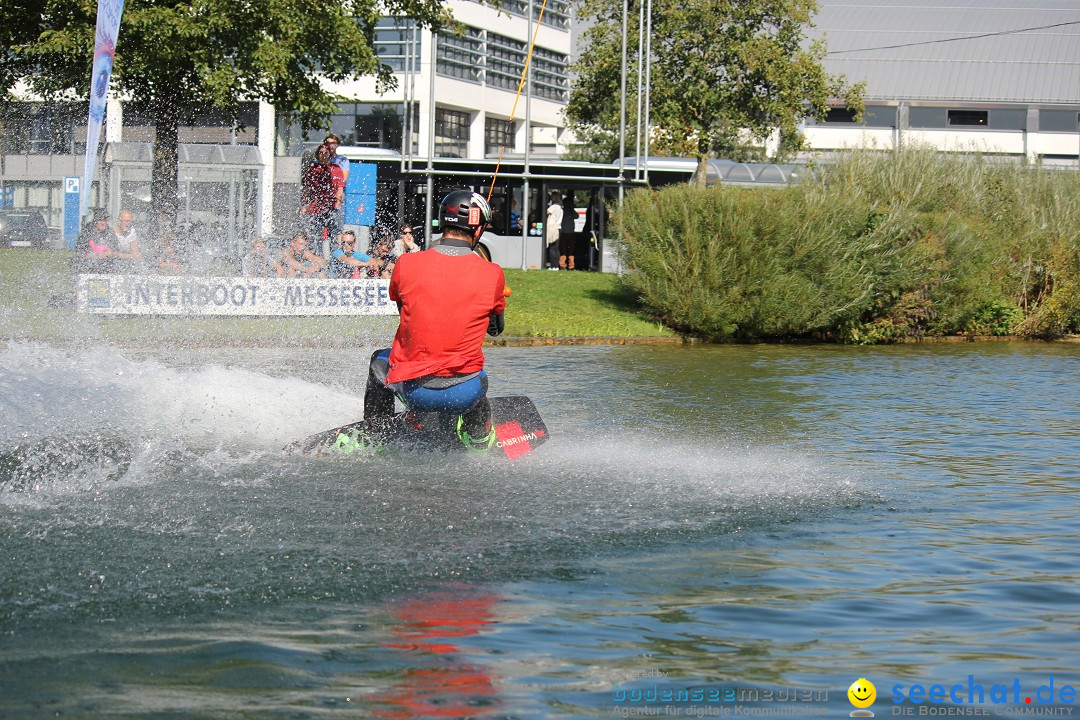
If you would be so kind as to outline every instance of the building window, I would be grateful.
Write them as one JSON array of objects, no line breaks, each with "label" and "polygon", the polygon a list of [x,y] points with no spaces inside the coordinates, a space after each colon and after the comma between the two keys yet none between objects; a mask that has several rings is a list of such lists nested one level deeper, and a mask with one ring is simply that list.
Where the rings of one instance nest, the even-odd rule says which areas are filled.
[{"label": "building window", "polygon": [[[533,19],[539,19],[541,24],[550,26],[569,31],[570,20],[569,9],[570,3],[566,0],[548,0],[542,19],[540,15],[541,2],[533,2]],[[495,7],[502,12],[527,18],[529,3],[525,0],[502,0],[498,2],[493,2],[489,0],[473,0],[479,4],[487,5]]]},{"label": "building window", "polygon": [[884,106],[866,105],[860,120],[856,121],[854,111],[844,107],[836,107],[829,109],[824,121],[817,121],[812,118],[807,119],[808,125],[856,125],[874,128],[891,128],[897,124],[896,110],[895,106]]},{"label": "building window", "polygon": [[[277,155],[298,156],[322,141],[329,131],[339,135],[344,146],[374,147],[401,151],[404,126],[403,103],[340,103],[337,112],[329,117],[326,128],[305,129],[296,124],[285,123],[279,119],[277,134]],[[413,105],[412,140],[412,152],[417,152],[419,133],[419,105]]]},{"label": "building window", "polygon": [[515,129],[513,121],[490,117],[485,117],[485,154],[498,155],[504,147],[513,151]]},{"label": "building window", "polygon": [[897,107],[893,106],[866,106],[863,113],[862,124],[869,127],[890,128],[897,126],[898,122],[897,111]]},{"label": "building window", "polygon": [[416,30],[415,20],[403,18],[383,17],[376,24],[374,43],[374,51],[381,63],[390,67],[396,72],[404,72],[406,65],[406,57],[411,55],[411,67],[417,68],[419,64],[420,35]]},{"label": "building window", "polygon": [[855,111],[845,108],[832,108],[827,111],[825,120],[825,124],[853,124],[855,121]]},{"label": "building window", "polygon": [[[27,154],[38,155],[61,154],[79,154],[85,151],[86,122],[88,113],[86,104],[70,103],[13,102],[6,105],[0,113],[0,149],[5,154]],[[81,131],[81,136],[76,130],[77,126]]]},{"label": "building window", "polygon": [[998,130],[1027,130],[1028,113],[1027,109],[1014,108],[998,108],[990,111],[989,116],[989,127]]},{"label": "building window", "polygon": [[[330,117],[329,131],[339,135],[344,146],[374,147],[402,151],[402,134],[404,130],[404,118],[403,105],[396,103],[346,103],[338,107],[340,112]],[[412,129],[413,150],[415,153],[418,134],[418,106],[414,106]],[[315,141],[321,141],[323,136],[319,135],[309,138]]]},{"label": "building window", "polygon": [[400,142],[402,119],[399,109],[374,106],[369,114],[355,115],[354,138],[352,144],[358,146],[377,147],[400,146]]},{"label": "building window", "polygon": [[[356,103],[345,106],[346,114],[331,116],[330,130],[341,137],[342,145],[381,148],[401,151],[404,120],[403,105],[390,103]],[[315,137],[314,140],[321,140],[321,137]],[[413,132],[417,129],[414,123]]]},{"label": "building window", "polygon": [[468,156],[468,146],[471,117],[469,113],[441,108],[436,108],[435,119],[435,155],[441,157],[464,158]]},{"label": "building window", "polygon": [[[441,75],[461,78],[465,80],[511,91],[517,91],[524,70],[527,53],[527,43],[501,35],[468,27],[465,36],[441,35],[438,47],[437,73]],[[568,56],[538,46],[534,51],[532,77],[532,91],[534,96],[566,103],[569,93]]]},{"label": "building window", "polygon": [[485,78],[487,85],[513,91],[517,90],[524,67],[527,50],[525,43],[504,36],[488,32],[487,39],[488,65]]},{"label": "building window", "polygon": [[[190,124],[181,124],[178,128],[178,138],[180,143],[189,144],[229,144],[252,145],[257,144],[258,112],[258,103],[246,102],[240,105],[235,123],[226,112],[212,109],[196,115]],[[154,142],[156,137],[155,117],[131,102],[125,102],[123,112],[123,140],[133,142]]]},{"label": "building window", "polygon": [[1075,133],[1080,127],[1080,119],[1077,112],[1069,110],[1061,110],[1041,109],[1039,112],[1039,130],[1043,132],[1066,132]]},{"label": "building window", "polygon": [[[569,3],[562,0],[549,0],[543,16],[540,20],[541,24],[550,25],[557,28],[568,29],[570,20],[569,15]],[[540,8],[538,4],[534,3],[534,17],[538,17]]]},{"label": "building window", "polygon": [[[524,17],[528,14],[528,4],[527,0],[502,0],[499,5],[499,9],[504,12]],[[480,0],[473,0],[480,4],[491,5],[491,3]]]},{"label": "building window", "polygon": [[988,125],[988,111],[984,110],[948,110],[947,117],[947,122],[949,126],[982,126],[984,127]]},{"label": "building window", "polygon": [[[63,184],[55,181],[26,181],[7,179],[0,190],[0,207],[18,209],[31,208],[42,213],[47,226],[55,228],[63,226],[64,196]],[[94,182],[92,186],[91,207],[98,206],[100,195],[100,183]]]},{"label": "building window", "polygon": [[535,95],[560,102],[567,102],[569,89],[568,83],[567,56],[539,47],[534,47],[534,60],[535,66],[534,70],[533,91]]},{"label": "building window", "polygon": [[481,83],[484,58],[482,31],[469,27],[462,36],[446,33],[440,34],[437,46],[437,57],[436,72],[441,75],[458,78],[471,82]]}]

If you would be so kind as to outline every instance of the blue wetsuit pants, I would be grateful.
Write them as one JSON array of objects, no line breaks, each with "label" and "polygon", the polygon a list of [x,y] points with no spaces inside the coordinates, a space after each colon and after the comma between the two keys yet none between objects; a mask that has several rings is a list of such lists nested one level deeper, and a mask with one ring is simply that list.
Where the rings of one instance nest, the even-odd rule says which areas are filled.
[{"label": "blue wetsuit pants", "polygon": [[488,383],[486,373],[482,371],[459,382],[454,382],[454,378],[432,378],[413,380],[385,385],[385,380],[389,371],[389,348],[376,351],[371,357],[364,403],[364,416],[366,420],[394,415],[394,395],[400,398],[407,408],[416,412],[436,412],[449,415],[462,415],[466,426],[472,434],[486,430],[489,414],[486,392]]}]

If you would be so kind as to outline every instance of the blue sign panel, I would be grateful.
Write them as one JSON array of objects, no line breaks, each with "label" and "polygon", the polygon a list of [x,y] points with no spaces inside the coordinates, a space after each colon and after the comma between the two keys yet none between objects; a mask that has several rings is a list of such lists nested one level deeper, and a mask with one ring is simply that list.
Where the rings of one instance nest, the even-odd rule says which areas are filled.
[{"label": "blue sign panel", "polygon": [[81,178],[77,176],[65,176],[64,181],[64,198],[63,231],[65,240],[69,249],[75,249],[77,237],[80,231],[80,186]]},{"label": "blue sign panel", "polygon": [[372,163],[368,164],[351,160],[349,176],[346,183],[345,194],[345,214],[344,221],[346,225],[357,225],[372,226],[375,222],[375,210],[377,171],[377,166]]}]

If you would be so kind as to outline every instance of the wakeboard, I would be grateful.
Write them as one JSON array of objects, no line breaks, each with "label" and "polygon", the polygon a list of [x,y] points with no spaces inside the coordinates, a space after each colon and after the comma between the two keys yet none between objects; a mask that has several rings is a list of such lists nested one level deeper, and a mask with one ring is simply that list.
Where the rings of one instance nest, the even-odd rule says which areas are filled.
[{"label": "wakeboard", "polygon": [[456,416],[406,411],[387,418],[360,421],[323,431],[291,444],[285,449],[287,453],[309,456],[347,455],[366,451],[373,452],[386,449],[416,450],[477,453],[513,460],[529,454],[549,438],[547,428],[531,399],[525,396],[489,397],[493,433],[485,438],[463,441],[458,431]]}]

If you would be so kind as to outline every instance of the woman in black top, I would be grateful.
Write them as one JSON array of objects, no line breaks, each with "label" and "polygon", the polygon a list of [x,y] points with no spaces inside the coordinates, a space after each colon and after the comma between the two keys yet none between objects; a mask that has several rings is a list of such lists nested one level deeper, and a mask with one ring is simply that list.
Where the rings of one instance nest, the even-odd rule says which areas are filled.
[{"label": "woman in black top", "polygon": [[575,270],[576,242],[577,238],[576,229],[576,221],[578,217],[578,213],[575,207],[573,193],[569,191],[563,200],[563,213],[559,237],[559,269]]}]

